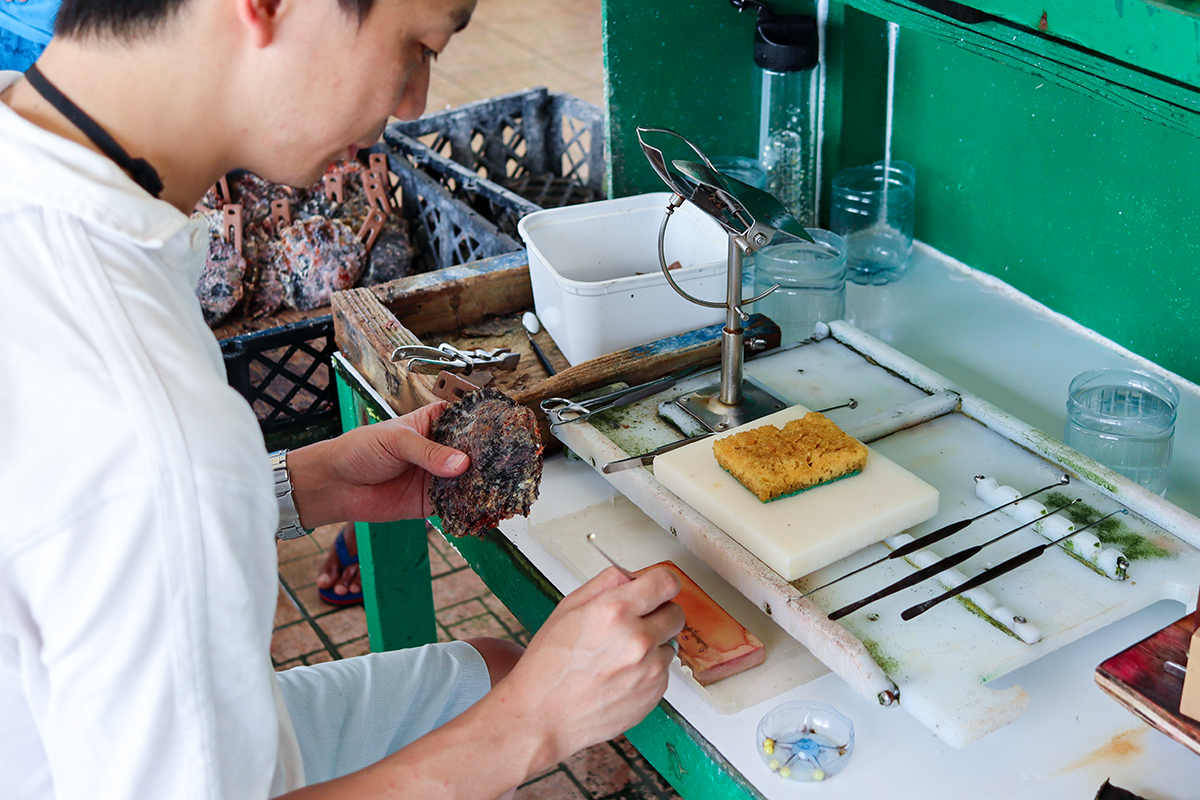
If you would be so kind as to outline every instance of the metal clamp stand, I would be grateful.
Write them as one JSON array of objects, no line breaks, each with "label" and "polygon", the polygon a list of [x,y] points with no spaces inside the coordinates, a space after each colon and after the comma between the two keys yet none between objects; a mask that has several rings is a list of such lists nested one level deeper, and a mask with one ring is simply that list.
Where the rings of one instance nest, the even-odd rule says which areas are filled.
[{"label": "metal clamp stand", "polygon": [[[638,127],[637,131],[644,153],[654,169],[674,193],[668,205],[659,231],[658,248],[660,267],[672,289],[689,301],[706,307],[726,309],[726,320],[722,335],[721,382],[679,398],[674,403],[711,432],[735,427],[786,407],[786,403],[756,382],[744,377],[744,321],[749,318],[743,308],[765,297],[780,287],[776,284],[750,299],[742,299],[743,257],[768,244],[777,237],[813,241],[808,233],[772,195],[720,173],[698,147],[682,136],[670,130]],[[728,234],[726,299],[722,302],[707,301],[690,295],[675,282],[668,268],[664,248],[666,228],[674,211],[687,200],[718,221]],[[661,151],[648,144],[642,136],[646,133],[661,133],[677,137],[699,155],[703,162],[673,161],[672,165],[679,174],[672,173]],[[750,340],[751,349],[761,349],[764,344],[761,340]]]}]

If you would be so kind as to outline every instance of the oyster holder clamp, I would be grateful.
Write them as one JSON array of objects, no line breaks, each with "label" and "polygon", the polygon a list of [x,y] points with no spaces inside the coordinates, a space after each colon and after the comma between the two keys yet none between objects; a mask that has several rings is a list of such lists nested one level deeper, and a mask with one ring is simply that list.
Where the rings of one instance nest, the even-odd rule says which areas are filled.
[{"label": "oyster holder clamp", "polygon": [[[720,383],[701,388],[672,402],[710,432],[733,428],[784,408],[787,404],[760,384],[744,376],[744,349],[746,343],[742,324],[750,316],[742,309],[778,290],[778,283],[750,298],[742,299],[743,258],[776,240],[814,242],[810,235],[773,195],[721,173],[695,144],[670,129],[638,127],[636,132],[644,154],[655,171],[673,192],[660,227],[657,247],[660,267],[670,288],[690,302],[706,307],[726,309],[726,319],[722,335]],[[726,298],[722,303],[694,297],[677,284],[670,273],[664,251],[665,234],[671,215],[687,200],[718,222],[728,236]],[[645,141],[647,132],[677,137],[699,156],[702,161],[667,160],[662,151]],[[762,349],[764,342],[753,338],[748,342],[752,350]]]}]

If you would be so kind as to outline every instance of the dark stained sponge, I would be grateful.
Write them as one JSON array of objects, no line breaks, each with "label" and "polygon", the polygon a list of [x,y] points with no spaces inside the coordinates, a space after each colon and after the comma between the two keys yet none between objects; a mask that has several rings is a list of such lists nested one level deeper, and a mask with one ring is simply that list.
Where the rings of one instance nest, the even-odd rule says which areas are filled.
[{"label": "dark stained sponge", "polygon": [[431,439],[466,453],[471,461],[466,473],[452,478],[433,477],[430,492],[434,512],[441,517],[444,533],[455,536],[482,535],[501,520],[528,513],[537,496],[542,472],[542,446],[534,413],[496,389],[486,388],[468,394],[447,408],[434,424]]}]

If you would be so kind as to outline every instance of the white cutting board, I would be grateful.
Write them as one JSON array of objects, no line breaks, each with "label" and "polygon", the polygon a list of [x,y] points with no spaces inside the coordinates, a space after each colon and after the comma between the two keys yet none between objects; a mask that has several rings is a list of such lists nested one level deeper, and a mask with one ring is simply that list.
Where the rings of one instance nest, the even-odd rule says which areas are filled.
[{"label": "white cutting board", "polygon": [[657,480],[789,582],[886,538],[927,520],[938,513],[939,490],[869,447],[866,467],[859,474],[764,504],[717,463],[712,450],[715,439],[769,424],[779,427],[808,413],[808,408],[797,405],[708,439],[701,440],[655,458],[653,471]]}]

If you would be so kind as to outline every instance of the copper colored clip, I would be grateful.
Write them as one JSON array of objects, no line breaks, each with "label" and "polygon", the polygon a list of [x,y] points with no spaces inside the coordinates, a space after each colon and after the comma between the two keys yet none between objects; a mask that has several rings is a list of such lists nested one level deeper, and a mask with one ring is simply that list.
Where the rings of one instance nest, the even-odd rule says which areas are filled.
[{"label": "copper colored clip", "polygon": [[380,211],[385,214],[391,213],[391,202],[388,193],[387,173],[374,169],[361,172],[364,192],[369,207]]},{"label": "copper colored clip", "polygon": [[233,201],[227,178],[227,176],[223,176],[217,181],[216,186],[219,206],[234,202]]},{"label": "copper colored clip", "polygon": [[239,204],[226,204],[223,208],[222,232],[223,238],[232,242],[237,253],[242,255],[243,241],[243,207]]},{"label": "copper colored clip", "polygon": [[358,234],[358,238],[363,241],[366,253],[369,253],[373,245],[384,227],[384,223],[386,218],[384,213],[375,209],[371,209],[368,214]]},{"label": "copper colored clip", "polygon": [[368,156],[368,165],[370,170],[378,171],[385,176],[388,174],[389,168],[387,157],[382,153],[370,153]]},{"label": "copper colored clip", "polygon": [[270,206],[271,212],[271,219],[276,233],[291,224],[290,205],[290,201],[286,198],[280,198],[272,201]]},{"label": "copper colored clip", "polygon": [[343,189],[343,175],[341,171],[333,171],[323,175],[323,181],[326,198],[338,204],[342,203],[344,198]]}]

